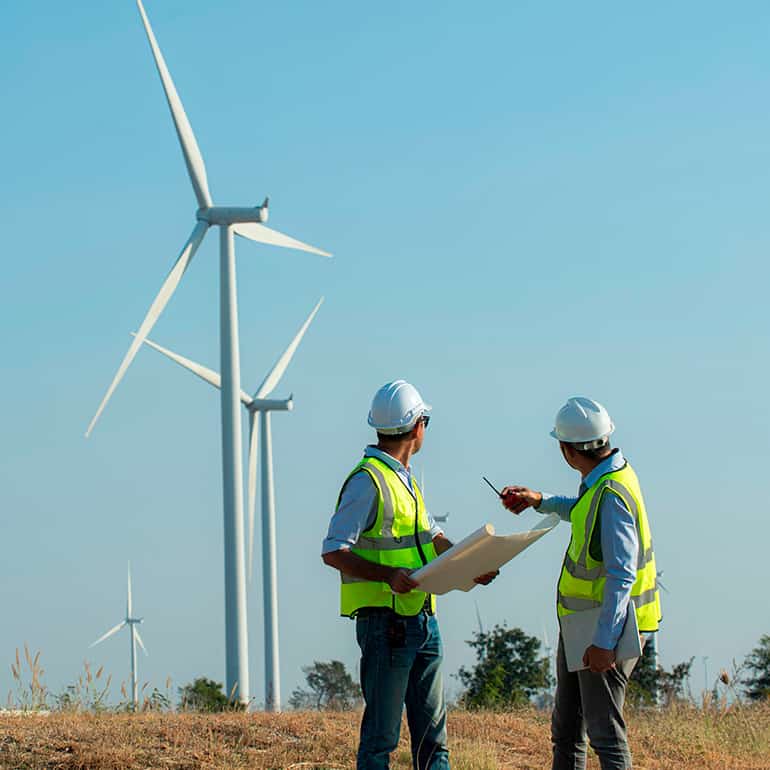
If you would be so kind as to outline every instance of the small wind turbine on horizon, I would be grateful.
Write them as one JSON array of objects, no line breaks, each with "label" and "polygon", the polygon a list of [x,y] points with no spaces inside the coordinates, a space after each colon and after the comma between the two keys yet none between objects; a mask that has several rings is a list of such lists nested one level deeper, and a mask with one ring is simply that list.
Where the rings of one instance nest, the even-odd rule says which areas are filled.
[{"label": "small wind turbine on horizon", "polygon": [[[660,650],[659,639],[660,629],[657,632],[649,634],[647,644],[649,647],[654,670],[657,671],[659,667],[659,662]],[[669,589],[666,587],[660,579],[663,574],[663,570],[657,570],[656,575],[657,584],[666,594],[670,593]],[[660,700],[660,693],[656,691],[655,704],[659,706]]]},{"label": "small wind turbine on horizon", "polygon": [[479,635],[484,635],[484,627],[482,621],[479,605],[477,600],[474,599],[475,609]]},{"label": "small wind turbine on horizon", "polygon": [[[550,643],[545,624],[543,622],[543,637],[542,641],[545,654],[548,661],[548,674],[550,678],[555,678],[555,665],[554,663],[555,651]],[[549,685],[548,692],[550,696],[552,690],[551,686]]]},{"label": "small wind turbine on horizon", "polygon": [[240,396],[240,356],[239,349],[234,235],[267,244],[306,251],[324,256],[328,253],[264,226],[268,216],[268,198],[260,205],[248,207],[215,206],[209,190],[204,162],[197,142],[141,1],[136,1],[165,94],[197,201],[196,223],[187,241],[149,309],[86,431],[88,437],[112,395],[176,289],[209,228],[215,226],[220,227],[220,321],[223,505],[224,512],[226,692],[237,692],[238,700],[244,705],[249,702],[248,644],[243,533],[242,447],[241,425],[238,407]]},{"label": "small wind turbine on horizon", "polygon": [[[260,428],[263,436],[261,456],[262,529],[265,668],[265,707],[267,711],[280,711],[281,704],[279,650],[275,508],[270,411],[291,411],[293,407],[293,394],[284,400],[268,398],[280,381],[301,341],[323,302],[321,297],[289,345],[276,362],[252,397],[244,391],[240,390],[240,398],[249,415],[248,486],[249,544],[249,581],[252,577],[258,444]],[[221,388],[221,378],[218,373],[159,345],[147,338],[143,342],[216,388]]]},{"label": "small wind turbine on horizon", "polygon": [[[420,490],[423,496],[423,499],[426,500],[425,476],[424,472],[424,468],[422,468],[420,474]],[[433,520],[438,523],[445,523],[448,519],[450,513],[447,513],[442,515],[432,514]]]},{"label": "small wind turbine on horizon", "polygon": [[133,618],[131,577],[130,566],[129,562],[128,569],[126,618],[104,634],[91,644],[88,648],[92,648],[118,632],[128,625],[130,632],[130,655],[131,677],[131,696],[134,711],[138,710],[138,687],[136,657],[136,643],[138,642],[145,654],[149,655],[139,633],[137,626],[143,622],[143,618]]}]

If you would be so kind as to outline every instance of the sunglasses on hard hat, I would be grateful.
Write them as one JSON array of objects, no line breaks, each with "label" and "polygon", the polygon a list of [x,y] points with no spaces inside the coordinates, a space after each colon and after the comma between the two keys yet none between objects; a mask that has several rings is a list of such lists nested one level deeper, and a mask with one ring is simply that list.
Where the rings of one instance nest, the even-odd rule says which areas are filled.
[{"label": "sunglasses on hard hat", "polygon": [[423,415],[420,419],[420,420],[426,429],[430,421],[430,415]]}]

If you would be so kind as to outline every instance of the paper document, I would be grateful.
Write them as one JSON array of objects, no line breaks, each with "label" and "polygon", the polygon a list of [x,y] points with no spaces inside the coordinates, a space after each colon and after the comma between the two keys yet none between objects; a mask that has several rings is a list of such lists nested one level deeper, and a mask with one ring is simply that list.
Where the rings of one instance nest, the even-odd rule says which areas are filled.
[{"label": "paper document", "polygon": [[[601,611],[601,607],[593,609],[571,613],[560,618],[561,635],[564,647],[568,671],[573,672],[588,668],[583,663],[583,656],[587,648],[593,644],[594,635]],[[642,649],[634,606],[630,604],[624,629],[615,650],[616,661],[620,661],[640,657],[642,653]]]},{"label": "paper document", "polygon": [[491,524],[487,524],[456,544],[425,566],[410,575],[419,585],[419,589],[428,593],[441,595],[453,590],[469,591],[477,585],[473,578],[498,569],[554,528],[561,521],[556,514],[546,515],[536,527],[525,533],[496,537],[494,528]]}]

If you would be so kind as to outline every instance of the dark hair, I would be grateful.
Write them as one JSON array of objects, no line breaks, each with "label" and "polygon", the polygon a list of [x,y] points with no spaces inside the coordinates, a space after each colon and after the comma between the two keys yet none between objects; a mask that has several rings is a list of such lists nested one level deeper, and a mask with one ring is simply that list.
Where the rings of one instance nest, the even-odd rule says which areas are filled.
[{"label": "dark hair", "polygon": [[378,442],[386,444],[397,444],[412,438],[414,432],[417,428],[419,424],[419,419],[415,424],[412,429],[406,432],[397,434],[386,434],[378,432],[377,433]]}]

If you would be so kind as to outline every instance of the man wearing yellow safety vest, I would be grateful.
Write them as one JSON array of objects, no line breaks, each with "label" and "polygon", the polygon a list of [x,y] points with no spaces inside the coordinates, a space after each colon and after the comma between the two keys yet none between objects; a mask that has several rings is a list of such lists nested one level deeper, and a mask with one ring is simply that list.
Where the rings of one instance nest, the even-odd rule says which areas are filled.
[{"label": "man wearing yellow safety vest", "polygon": [[552,436],[558,440],[563,459],[582,476],[578,498],[551,495],[520,486],[506,486],[501,493],[503,505],[516,514],[531,506],[541,513],[556,513],[571,524],[571,537],[561,572],[557,594],[557,616],[601,607],[592,645],[586,648],[582,662],[587,668],[569,673],[561,636],[557,654],[557,687],[552,718],[553,770],[584,770],[586,759],[586,734],[599,759],[602,770],[627,770],[632,767],[623,712],[626,685],[637,659],[615,662],[615,650],[629,611],[635,611],[640,634],[656,632],[661,616],[657,576],[650,528],[638,478],[619,450],[611,448],[609,438],[615,427],[603,406],[589,398],[571,397],[557,415]]},{"label": "man wearing yellow safety vest", "polygon": [[[390,753],[397,748],[404,705],[410,732],[414,770],[449,770],[446,715],[441,667],[443,648],[435,613],[435,597],[422,592],[410,574],[452,546],[428,512],[408,461],[421,448],[432,411],[413,386],[401,379],[380,387],[374,397],[367,423],[377,431],[378,443],[365,449],[364,456],[344,482],[322,551],[323,561],[341,572],[341,615],[355,618],[357,640],[361,650],[360,677],[365,704],[357,760],[357,770],[388,770]],[[477,577],[479,583],[488,584],[497,572]]]}]

